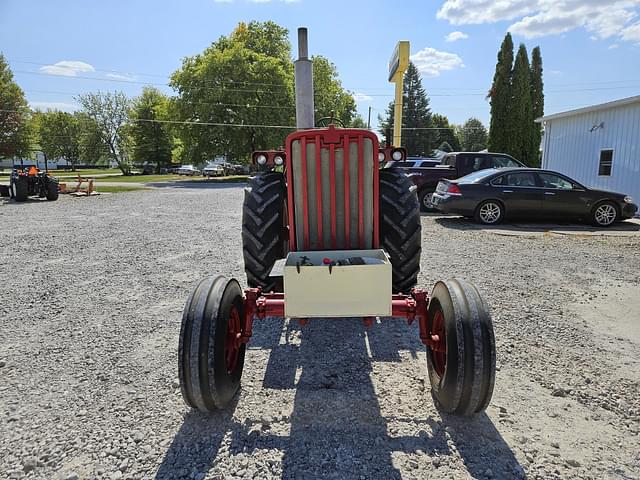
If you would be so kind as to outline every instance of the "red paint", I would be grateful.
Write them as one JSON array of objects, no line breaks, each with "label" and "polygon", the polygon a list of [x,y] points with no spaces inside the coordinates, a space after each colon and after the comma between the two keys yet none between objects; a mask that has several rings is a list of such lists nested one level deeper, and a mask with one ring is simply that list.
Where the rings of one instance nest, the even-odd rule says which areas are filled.
[{"label": "red paint", "polygon": [[[392,294],[392,317],[405,318],[410,326],[417,317],[418,321],[421,341],[431,349],[436,352],[446,351],[446,336],[444,330],[438,326],[438,330],[428,330],[427,326],[429,323],[427,307],[429,300],[427,292],[419,289],[413,289],[410,294]],[[250,337],[253,319],[264,319],[268,317],[284,317],[285,299],[284,293],[278,292],[263,293],[260,288],[245,289],[244,309],[245,313],[243,333],[240,338],[242,343],[247,343]],[[364,317],[365,323],[370,322],[371,317]]]},{"label": "red paint", "polygon": [[[331,197],[327,203],[327,198],[322,198],[322,181],[317,181],[318,201],[317,211],[321,213],[328,206],[331,210],[331,249],[338,248],[336,214],[338,208],[344,208],[345,216],[345,244],[340,246],[346,249],[351,248],[350,214],[350,197],[349,148],[351,140],[358,143],[358,158],[353,160],[358,161],[358,202],[359,218],[358,227],[359,245],[364,245],[364,152],[363,147],[365,138],[372,142],[372,151],[376,156],[373,160],[374,169],[373,184],[373,248],[379,248],[379,181],[377,155],[379,143],[376,135],[369,131],[358,129],[338,129],[331,125],[326,129],[303,130],[288,135],[286,142],[285,167],[288,187],[289,227],[290,251],[309,250],[308,185],[308,174],[306,166],[306,144],[313,141],[316,145],[316,167],[318,171],[318,180],[326,180],[320,178],[321,170],[318,166],[318,156],[320,156],[319,163],[322,164],[321,149],[326,147],[329,151],[330,173],[330,187]],[[301,174],[303,186],[303,236],[302,244],[298,245],[296,239],[292,165],[292,146],[294,141],[301,141]],[[343,148],[344,168],[345,196],[343,205],[337,205],[335,177],[336,172],[335,155],[338,148]],[[322,215],[318,214],[318,235],[322,249],[330,246],[324,245]]]},{"label": "red paint", "polygon": [[322,202],[322,174],[320,137],[316,136],[315,140],[316,158],[316,174],[317,216],[317,223],[318,249],[324,249],[323,228],[323,220],[322,215],[323,211]]},{"label": "red paint", "polygon": [[227,331],[225,339],[225,361],[228,374],[229,373],[233,373],[237,366],[240,348],[243,342],[242,338],[240,316],[235,304],[231,309],[227,325]]},{"label": "red paint", "polygon": [[344,220],[345,240],[344,247],[348,249],[351,247],[350,234],[350,175],[349,171],[350,151],[350,140],[348,135],[344,136],[343,151],[343,160],[344,182]]},{"label": "red paint", "polygon": [[363,137],[359,135],[358,140],[358,234],[359,248],[363,249],[365,248],[364,239],[364,146]]}]

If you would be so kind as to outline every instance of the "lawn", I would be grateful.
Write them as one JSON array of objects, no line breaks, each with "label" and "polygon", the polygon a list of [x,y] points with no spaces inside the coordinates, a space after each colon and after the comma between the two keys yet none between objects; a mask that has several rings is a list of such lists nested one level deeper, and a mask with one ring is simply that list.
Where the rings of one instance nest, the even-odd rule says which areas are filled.
[{"label": "lawn", "polygon": [[238,175],[222,177],[214,177],[209,179],[200,176],[192,177],[182,176],[170,174],[165,174],[163,175],[143,175],[121,176],[114,176],[98,178],[95,178],[96,185],[102,182],[135,183],[143,183],[166,182],[176,181],[189,182],[200,182],[223,183],[236,183],[247,182],[248,176],[244,175]]}]

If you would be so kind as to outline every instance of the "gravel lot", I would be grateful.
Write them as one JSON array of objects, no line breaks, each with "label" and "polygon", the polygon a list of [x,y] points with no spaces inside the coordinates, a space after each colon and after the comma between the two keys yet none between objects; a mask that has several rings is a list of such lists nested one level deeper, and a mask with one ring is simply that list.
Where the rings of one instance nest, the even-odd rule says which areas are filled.
[{"label": "gravel lot", "polygon": [[367,329],[358,321],[317,320],[304,327],[282,320],[258,321],[247,355],[242,391],[232,409],[209,416],[188,411],[182,401],[177,380],[177,344],[182,307],[192,286],[204,275],[221,273],[244,280],[240,243],[241,187],[226,185],[195,188],[168,188],[87,198],[62,197],[57,203],[33,201],[20,205],[0,199],[0,478],[84,479],[323,478],[347,479],[444,478],[640,478],[640,237],[590,237],[566,236],[506,237],[475,229],[456,218],[423,217],[423,251],[421,284],[429,288],[440,278],[462,276],[477,284],[493,309],[499,368],[493,400],[486,414],[461,419],[440,415],[430,399],[424,350],[419,341],[417,328],[392,319]]}]

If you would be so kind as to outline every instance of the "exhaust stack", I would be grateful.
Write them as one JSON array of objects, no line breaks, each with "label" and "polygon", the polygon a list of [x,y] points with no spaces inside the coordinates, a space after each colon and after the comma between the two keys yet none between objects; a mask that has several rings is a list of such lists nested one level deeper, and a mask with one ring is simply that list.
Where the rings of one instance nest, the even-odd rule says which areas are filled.
[{"label": "exhaust stack", "polygon": [[313,67],[312,62],[308,57],[308,33],[307,28],[302,27],[298,29],[298,59],[294,62],[295,70],[296,119],[296,125],[298,129],[309,129],[314,128],[315,124],[314,96],[313,91]]}]

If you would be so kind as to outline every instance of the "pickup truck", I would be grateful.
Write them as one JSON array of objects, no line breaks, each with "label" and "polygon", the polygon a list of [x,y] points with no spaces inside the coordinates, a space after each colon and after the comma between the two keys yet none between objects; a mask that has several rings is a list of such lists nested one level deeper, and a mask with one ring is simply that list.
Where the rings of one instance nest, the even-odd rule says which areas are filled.
[{"label": "pickup truck", "polygon": [[422,210],[432,210],[431,195],[436,189],[439,180],[444,179],[450,180],[459,178],[476,171],[493,168],[514,167],[527,167],[507,154],[483,152],[451,152],[444,156],[440,165],[433,167],[418,167],[403,169],[417,187],[417,192]]}]

